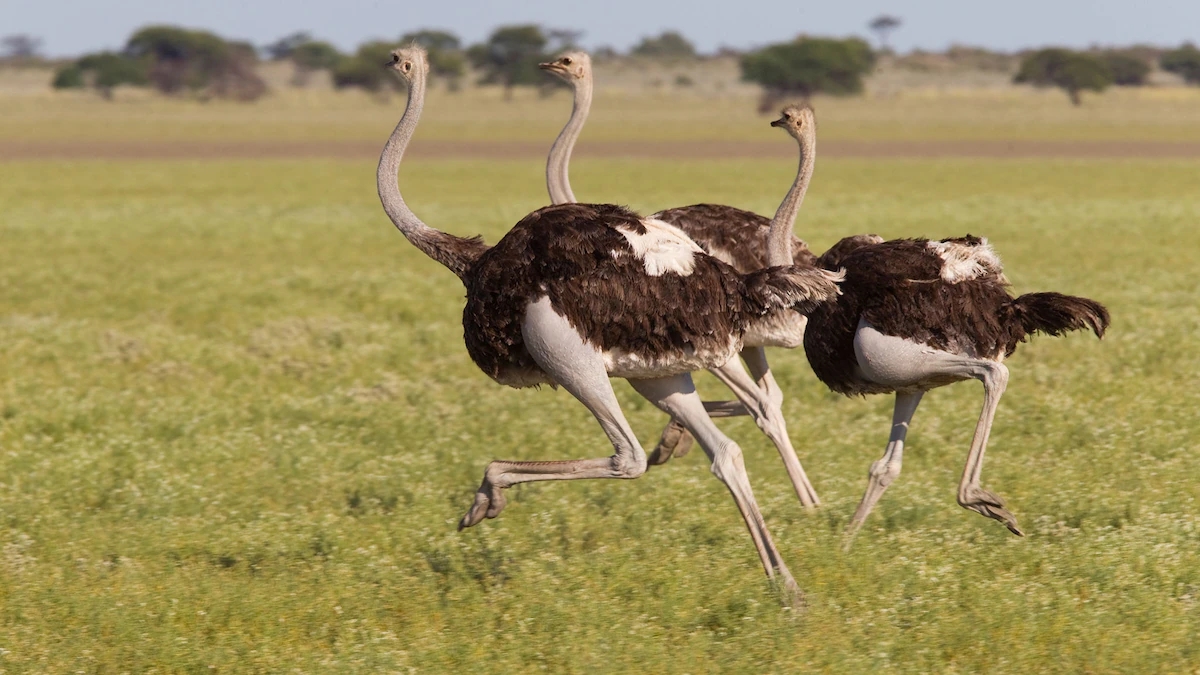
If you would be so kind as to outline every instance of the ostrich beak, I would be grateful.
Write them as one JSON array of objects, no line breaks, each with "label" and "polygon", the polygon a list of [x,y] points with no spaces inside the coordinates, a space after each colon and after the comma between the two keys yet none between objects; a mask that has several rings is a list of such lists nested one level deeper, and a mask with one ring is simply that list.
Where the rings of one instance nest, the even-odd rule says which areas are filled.
[{"label": "ostrich beak", "polygon": [[771,122],[770,125],[772,127],[782,127],[786,126],[786,119],[782,117],[778,119]]},{"label": "ostrich beak", "polygon": [[553,70],[556,65],[554,62],[543,62],[538,64],[539,69],[546,70]]}]

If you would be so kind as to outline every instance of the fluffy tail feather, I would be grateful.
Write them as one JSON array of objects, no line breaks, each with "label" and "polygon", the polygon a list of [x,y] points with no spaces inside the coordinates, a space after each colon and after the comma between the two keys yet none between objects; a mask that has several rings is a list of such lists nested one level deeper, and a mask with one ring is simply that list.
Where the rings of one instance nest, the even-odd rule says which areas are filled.
[{"label": "fluffy tail feather", "polygon": [[1098,338],[1102,338],[1110,322],[1109,312],[1104,306],[1090,299],[1051,292],[1025,294],[1013,299],[1006,307],[1008,319],[1018,323],[1026,335],[1039,331],[1054,336],[1070,331],[1091,329]]},{"label": "fluffy tail feather", "polygon": [[838,285],[845,277],[845,270],[839,270],[835,272],[809,266],[777,266],[758,270],[743,277],[743,294],[750,312],[759,316],[783,309],[794,309],[802,313],[811,312],[820,304],[833,299],[841,292]]}]

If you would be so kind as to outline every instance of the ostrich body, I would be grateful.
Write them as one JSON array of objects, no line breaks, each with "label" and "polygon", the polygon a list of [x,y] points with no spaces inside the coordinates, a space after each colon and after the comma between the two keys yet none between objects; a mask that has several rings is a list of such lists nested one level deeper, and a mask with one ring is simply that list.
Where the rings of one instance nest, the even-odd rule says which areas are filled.
[{"label": "ostrich body", "polygon": [[749,530],[767,574],[795,593],[795,583],[772,541],[746,476],[740,448],[711,422],[693,386],[689,372],[722,364],[738,351],[751,318],[798,308],[808,310],[835,295],[840,276],[817,268],[775,267],[744,275],[705,253],[676,227],[613,205],[573,204],[541,208],[522,219],[494,247],[442,233],[421,222],[404,202],[397,185],[397,173],[404,150],[413,134],[423,105],[427,66],[423,49],[415,47],[394,51],[392,68],[409,82],[408,104],[381,157],[377,178],[381,202],[395,225],[415,246],[456,273],[465,285],[464,335],[468,353],[477,366],[497,382],[516,387],[549,384],[564,387],[594,414],[616,451],[610,457],[561,461],[491,461],[470,508],[460,521],[460,529],[497,516],[505,506],[503,489],[522,482],[592,478],[636,478],[647,470],[647,457],[619,407],[608,378],[626,377],[637,392],[684,424],[712,460],[712,472],[729,488]]},{"label": "ostrich body", "polygon": [[1109,323],[1108,310],[1093,300],[1054,293],[1031,293],[1012,298],[999,259],[985,239],[969,237],[936,241],[913,239],[880,242],[878,237],[862,236],[844,239],[818,260],[823,267],[847,270],[840,297],[811,311],[804,339],[806,355],[817,377],[834,391],[847,395],[896,394],[891,434],[883,456],[870,467],[868,486],[851,522],[849,534],[856,532],[888,486],[899,476],[907,430],[921,398],[927,390],[968,379],[981,380],[985,398],[956,497],[961,506],[1004,523],[1016,535],[1022,534],[1013,515],[1005,509],[1003,500],[980,485],[981,468],[994,415],[1008,380],[1008,369],[1002,362],[1034,331],[1055,335],[1068,331],[1090,329],[1101,338]]},{"label": "ostrich body", "polygon": [[[791,234],[793,221],[812,175],[815,158],[815,123],[810,110],[796,110],[794,114],[807,116],[809,123],[799,137],[801,157],[797,179],[775,219],[788,219],[772,254],[772,219],[734,207],[712,204],[699,204],[660,211],[650,216],[679,228],[706,252],[745,274],[773,265],[814,266],[816,257],[802,240]],[[796,348],[802,343],[806,317],[798,312],[776,313],[754,319],[747,328],[740,353],[750,371],[749,374],[736,357],[709,370],[733,391],[739,401],[705,402],[705,407],[713,417],[750,414],[778,450],[798,498],[804,507],[814,507],[821,503],[791,444],[782,410],[783,396],[770,370],[764,347]],[[593,82],[590,58],[585,52],[570,51],[538,66],[570,84],[574,96],[572,114],[551,148],[547,160],[546,174],[548,191],[554,205],[576,202],[569,180],[569,162],[572,151],[588,116],[592,100]],[[687,452],[693,440],[679,420],[671,420],[649,461],[658,465]]]}]

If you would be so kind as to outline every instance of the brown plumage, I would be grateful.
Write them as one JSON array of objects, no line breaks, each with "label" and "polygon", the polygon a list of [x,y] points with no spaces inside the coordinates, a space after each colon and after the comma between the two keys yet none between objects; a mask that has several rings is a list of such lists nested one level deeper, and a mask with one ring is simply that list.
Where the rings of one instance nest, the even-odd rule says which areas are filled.
[{"label": "brown plumage", "polygon": [[[747,273],[767,266],[767,237],[772,220],[756,213],[729,206],[713,204],[697,204],[688,206],[667,209],[651,216],[676,226],[682,230],[708,253],[732,265],[738,272]],[[802,239],[792,235],[792,252],[794,265],[815,265],[816,257]]]},{"label": "brown plumage", "polygon": [[807,311],[836,292],[836,286],[816,268],[768,268],[744,277],[716,258],[697,254],[691,275],[662,274],[647,284],[644,266],[619,228],[644,235],[646,231],[639,216],[619,205],[569,204],[545,207],[526,216],[492,248],[483,253],[463,278],[468,290],[463,322],[467,349],[477,366],[499,382],[519,386],[546,381],[522,344],[521,323],[526,305],[544,295],[581,335],[599,349],[631,351],[651,361],[685,350],[704,353],[732,355],[731,338],[739,338],[749,321],[785,307]]},{"label": "brown plumage", "polygon": [[[838,243],[820,261],[828,269],[845,267],[846,273],[841,295],[834,302],[826,303],[811,311],[804,341],[807,357],[817,377],[833,390],[850,396],[889,392],[893,389],[864,380],[859,374],[854,349],[854,336],[861,317],[883,334],[909,339],[943,351],[987,359],[1011,355],[1019,343],[1038,330],[1055,336],[1065,331],[1090,328],[1101,337],[1110,319],[1104,306],[1087,299],[1053,293],[1034,293],[1014,298],[1009,294],[1007,279],[997,270],[952,284],[942,277],[945,260],[923,239],[904,239],[872,244],[853,237]],[[983,239],[969,237],[941,240],[965,247],[985,246]]]}]

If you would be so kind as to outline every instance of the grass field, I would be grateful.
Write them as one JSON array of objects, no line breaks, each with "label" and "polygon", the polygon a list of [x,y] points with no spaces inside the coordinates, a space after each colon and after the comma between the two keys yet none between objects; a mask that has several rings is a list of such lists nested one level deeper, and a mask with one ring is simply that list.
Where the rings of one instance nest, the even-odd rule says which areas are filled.
[{"label": "grass field", "polygon": [[[816,98],[822,140],[912,140],[1153,141],[1200,142],[1200,88],[1117,89],[1101,96],[1086,96],[1081,108],[1070,106],[1062,92],[1016,89],[941,93],[916,90],[885,98]],[[158,141],[376,141],[393,126],[404,104],[397,96],[386,102],[366,94],[284,90],[254,105],[227,102],[193,103],[124,92],[108,103],[91,94],[63,94],[0,98],[0,142]],[[742,96],[712,97],[686,93],[640,94],[600,89],[581,146],[591,142],[664,140],[681,141],[723,140],[780,142],[765,117],[755,114],[755,101]],[[563,124],[571,106],[566,91],[545,99],[519,89],[514,101],[506,104],[495,89],[472,90],[455,95],[433,90],[417,141],[535,141],[549,144]]]},{"label": "grass field", "polygon": [[[604,456],[608,445],[591,415],[564,392],[499,388],[472,366],[461,344],[462,289],[452,275],[417,252],[391,228],[375,199],[371,161],[6,162],[0,172],[0,672],[992,672],[1200,672],[1200,468],[1197,461],[1200,357],[1200,161],[821,160],[796,230],[819,250],[846,234],[869,231],[888,236],[986,234],[1003,256],[1016,291],[1051,290],[1088,295],[1108,304],[1115,319],[1108,338],[1039,338],[1019,349],[995,426],[983,484],[1005,496],[1029,536],[1022,539],[955,504],[954,494],[981,400],[980,386],[968,382],[927,396],[911,432],[904,470],[847,554],[840,536],[886,439],[891,401],[833,397],[814,379],[799,351],[773,353],[795,445],[825,505],[814,514],[801,511],[772,447],[746,419],[721,423],[742,446],[764,515],[808,600],[805,611],[783,609],[764,577],[734,506],[697,451],[632,481],[520,485],[502,517],[460,534],[454,530],[490,460]],[[771,213],[795,171],[791,161],[613,161],[581,161],[572,176],[581,199],[624,202],[644,211],[708,199]],[[545,202],[539,162],[412,160],[400,183],[413,209],[434,226],[495,240],[522,215]],[[186,106],[187,120],[172,126],[159,111],[180,103],[127,104],[132,114],[164,117],[148,134],[204,134],[234,112],[248,129],[271,127],[249,108]],[[1168,101],[1125,128],[1079,109],[1085,133],[1139,139],[1169,137],[1174,119],[1196,114]],[[52,136],[87,115],[65,106],[2,119],[0,137]],[[665,418],[618,382],[618,396],[644,442],[655,439]],[[91,106],[80,137],[103,139],[134,132],[130,116]],[[905,137],[903,127],[858,111],[871,124],[837,133]],[[1009,117],[1002,127],[1041,139],[1062,128]],[[324,112],[290,111],[284,129],[321,129]],[[661,109],[629,128],[682,133]],[[397,104],[347,134],[386,133]],[[928,120],[944,118],[944,101],[905,102]],[[822,111],[822,130],[839,128],[836,105]],[[724,397],[706,375],[701,391]],[[987,100],[945,104],[984,109]]]}]

